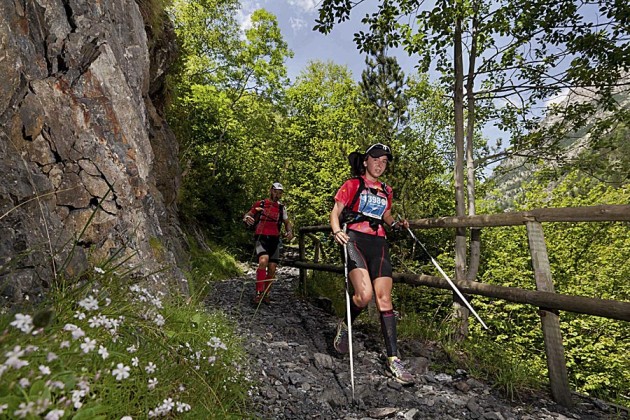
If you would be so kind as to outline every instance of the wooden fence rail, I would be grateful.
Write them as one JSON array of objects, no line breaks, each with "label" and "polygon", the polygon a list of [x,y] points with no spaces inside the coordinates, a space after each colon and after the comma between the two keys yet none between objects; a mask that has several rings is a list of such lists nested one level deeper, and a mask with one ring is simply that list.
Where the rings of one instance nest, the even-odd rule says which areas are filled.
[{"label": "wooden fence rail", "polygon": [[[537,209],[525,212],[457,217],[443,217],[410,221],[411,228],[420,229],[449,228],[474,228],[525,225],[527,229],[528,241],[537,291],[466,281],[459,281],[455,283],[462,293],[503,299],[508,301],[533,305],[538,307],[542,327],[549,374],[551,393],[555,401],[567,407],[572,407],[571,393],[569,385],[559,320],[559,310],[598,316],[630,322],[630,302],[624,302],[577,296],[555,294],[542,226],[542,222],[597,222],[630,221],[630,205],[602,205],[586,207]],[[299,229],[299,261],[285,261],[286,265],[294,266],[300,269],[300,283],[305,285],[307,269],[335,272],[343,274],[344,270],[342,266],[318,264],[319,242],[314,240],[316,247],[316,262],[306,262],[306,252],[305,239],[307,235],[313,239],[312,233],[331,231],[328,225],[303,227]],[[402,273],[393,273],[394,281],[417,286],[419,285],[444,289],[450,289],[448,283],[440,277]]]},{"label": "wooden fence rail", "polygon": [[[457,217],[444,217],[413,220],[409,222],[412,229],[451,228],[465,227],[498,227],[524,225],[529,221],[534,220],[540,222],[594,222],[617,221],[630,221],[630,205],[600,205],[600,206],[536,209],[525,212],[504,213],[489,215],[480,215]],[[330,231],[330,226],[326,225],[300,227],[300,233],[308,233]]]},{"label": "wooden fence rail", "polygon": [[[626,302],[560,294],[556,293],[495,285],[471,281],[452,281],[463,294],[476,295],[502,299],[511,302],[527,304],[542,308],[590,315],[630,322],[630,302]],[[393,278],[396,283],[402,283],[414,286],[423,286],[442,289],[452,290],[444,278],[424,274],[402,273],[394,273]],[[298,261],[285,260],[282,264],[305,270],[312,270],[339,273],[343,275],[345,267],[338,265],[321,264]]]}]

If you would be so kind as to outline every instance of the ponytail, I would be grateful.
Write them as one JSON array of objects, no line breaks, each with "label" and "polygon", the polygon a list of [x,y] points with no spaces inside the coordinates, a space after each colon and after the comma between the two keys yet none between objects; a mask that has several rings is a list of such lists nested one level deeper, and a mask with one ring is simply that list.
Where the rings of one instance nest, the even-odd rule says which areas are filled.
[{"label": "ponytail", "polygon": [[351,172],[353,177],[357,177],[361,176],[365,174],[365,166],[363,165],[364,159],[364,155],[358,152],[353,152],[348,156],[348,160],[351,168]]}]

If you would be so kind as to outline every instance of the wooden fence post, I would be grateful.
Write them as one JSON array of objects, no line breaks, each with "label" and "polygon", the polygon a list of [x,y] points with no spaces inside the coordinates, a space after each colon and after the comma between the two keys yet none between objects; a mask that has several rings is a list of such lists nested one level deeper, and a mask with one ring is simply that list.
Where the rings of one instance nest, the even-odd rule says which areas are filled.
[{"label": "wooden fence post", "polygon": [[[300,228],[298,242],[299,240],[299,261],[306,262],[305,253],[305,234]],[[299,285],[305,292],[306,282],[306,268],[299,268]]]},{"label": "wooden fence post", "polygon": [[[543,332],[550,383],[552,397],[558,403],[569,408],[573,406],[569,384],[559,319],[557,312],[544,308],[539,308]],[[553,284],[548,256],[541,223],[534,220],[526,221],[529,244],[537,290],[549,292],[555,292]]]}]

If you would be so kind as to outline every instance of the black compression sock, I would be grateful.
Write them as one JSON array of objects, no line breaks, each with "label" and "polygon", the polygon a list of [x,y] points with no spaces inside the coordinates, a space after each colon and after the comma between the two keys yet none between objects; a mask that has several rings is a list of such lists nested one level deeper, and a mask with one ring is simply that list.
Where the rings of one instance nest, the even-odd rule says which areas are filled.
[{"label": "black compression sock", "polygon": [[397,343],[396,322],[396,318],[393,310],[388,310],[380,313],[381,326],[385,344],[388,357],[397,356]]},{"label": "black compression sock", "polygon": [[354,323],[355,319],[360,315],[364,308],[360,308],[354,303],[354,299],[352,297],[350,300],[350,311],[351,323]]}]

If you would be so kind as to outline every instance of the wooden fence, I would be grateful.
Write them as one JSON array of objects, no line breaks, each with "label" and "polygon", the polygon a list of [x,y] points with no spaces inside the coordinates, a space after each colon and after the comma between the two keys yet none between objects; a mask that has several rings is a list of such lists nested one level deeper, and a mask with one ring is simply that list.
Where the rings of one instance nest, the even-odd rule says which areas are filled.
[{"label": "wooden fence", "polygon": [[[462,293],[503,299],[508,301],[533,305],[538,307],[542,325],[552,398],[562,406],[571,407],[572,403],[559,320],[559,310],[598,316],[630,322],[630,302],[625,302],[559,294],[555,292],[542,226],[542,222],[587,222],[630,221],[630,205],[604,205],[591,207],[538,209],[525,212],[459,217],[445,217],[410,221],[410,228],[415,229],[454,228],[477,228],[522,225],[526,226],[529,245],[537,291],[466,281],[453,281]],[[300,283],[305,284],[307,269],[340,273],[344,273],[343,266],[319,264],[319,244],[312,233],[331,231],[328,225],[303,227],[299,229],[299,259],[295,261],[286,261],[284,264],[300,268]],[[448,283],[440,277],[402,273],[393,273],[394,281],[417,286],[425,286],[450,290]],[[306,261],[306,248],[305,243],[308,236],[315,240],[315,262]]]}]

